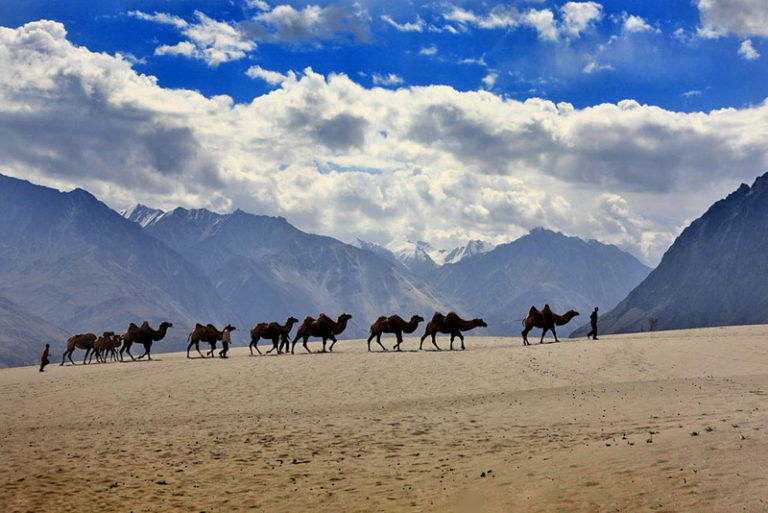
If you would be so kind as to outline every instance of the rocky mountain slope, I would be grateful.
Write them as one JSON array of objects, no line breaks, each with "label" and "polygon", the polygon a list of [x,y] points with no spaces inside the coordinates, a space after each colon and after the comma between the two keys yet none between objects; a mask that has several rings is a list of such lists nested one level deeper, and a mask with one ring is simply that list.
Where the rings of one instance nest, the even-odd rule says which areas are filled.
[{"label": "rocky mountain slope", "polygon": [[9,298],[23,309],[71,333],[91,331],[98,333],[105,330],[123,331],[131,322],[170,320],[176,327],[169,339],[180,341],[197,319],[224,320],[226,312],[216,290],[204,275],[164,244],[147,234],[140,226],[125,219],[84,190],[78,189],[66,193],[0,175],[0,295]]},{"label": "rocky mountain slope", "polygon": [[683,231],[663,257],[658,267],[615,308],[600,319],[600,329],[606,333],[632,332],[650,328],[649,319],[655,319],[657,330],[764,323],[768,322],[768,173],[757,179],[751,187],[744,184],[724,199],[717,202]]},{"label": "rocky mountain slope", "polygon": [[[416,313],[426,316],[437,310],[450,309],[455,302],[424,281],[382,257],[331,238],[302,232],[282,218],[254,215],[238,210],[230,214],[217,214],[204,209],[192,210],[178,208],[156,217],[145,225],[147,232],[170,246],[204,272],[233,311],[249,324],[272,320],[282,321],[290,315],[300,318],[324,312],[332,316],[345,312],[353,315],[344,337],[359,337],[367,335],[370,323],[380,315],[397,313],[406,317]],[[134,209],[132,219],[146,219],[145,209]]]}]

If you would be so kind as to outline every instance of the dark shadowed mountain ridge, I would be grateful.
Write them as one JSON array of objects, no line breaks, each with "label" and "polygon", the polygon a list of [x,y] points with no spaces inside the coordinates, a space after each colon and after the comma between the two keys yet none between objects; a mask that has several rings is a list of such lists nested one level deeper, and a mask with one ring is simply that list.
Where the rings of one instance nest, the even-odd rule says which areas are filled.
[{"label": "dark shadowed mountain ridge", "polygon": [[125,219],[82,189],[62,192],[25,181],[0,175],[0,293],[27,311],[71,333],[90,331],[98,333],[105,330],[122,331],[132,322],[169,320],[179,327],[170,337],[184,338],[180,333],[197,319],[221,319],[225,317],[222,302],[215,289],[205,276],[168,247],[147,234],[141,227]]},{"label": "dark shadowed mountain ridge", "polygon": [[648,328],[648,319],[657,319],[657,329],[675,329],[763,323],[768,322],[768,173],[756,179],[751,187],[744,184],[724,199],[717,202],[683,231],[663,257],[658,267],[614,309],[600,319],[601,330],[607,333],[633,332]]}]

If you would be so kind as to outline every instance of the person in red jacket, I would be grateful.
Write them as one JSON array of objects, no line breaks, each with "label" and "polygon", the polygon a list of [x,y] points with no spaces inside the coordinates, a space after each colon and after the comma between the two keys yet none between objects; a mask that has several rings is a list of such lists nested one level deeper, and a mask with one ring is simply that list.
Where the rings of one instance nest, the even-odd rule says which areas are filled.
[{"label": "person in red jacket", "polygon": [[46,344],[43,352],[41,358],[41,363],[39,371],[44,373],[44,367],[50,363],[49,358],[50,344]]}]

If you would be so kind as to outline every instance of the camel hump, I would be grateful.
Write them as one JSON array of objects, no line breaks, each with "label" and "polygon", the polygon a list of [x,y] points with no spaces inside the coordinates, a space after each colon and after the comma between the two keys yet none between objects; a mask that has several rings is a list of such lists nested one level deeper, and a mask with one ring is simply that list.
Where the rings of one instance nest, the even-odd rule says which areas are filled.
[{"label": "camel hump", "polygon": [[529,314],[527,315],[533,316],[539,313],[538,309],[534,306],[531,306],[529,310]]},{"label": "camel hump", "polygon": [[145,328],[143,329],[149,328],[149,322],[145,320],[142,324],[141,327],[141,328]]},{"label": "camel hump", "polygon": [[552,311],[549,305],[550,304],[545,304],[542,310],[542,312],[544,312],[551,313]]}]

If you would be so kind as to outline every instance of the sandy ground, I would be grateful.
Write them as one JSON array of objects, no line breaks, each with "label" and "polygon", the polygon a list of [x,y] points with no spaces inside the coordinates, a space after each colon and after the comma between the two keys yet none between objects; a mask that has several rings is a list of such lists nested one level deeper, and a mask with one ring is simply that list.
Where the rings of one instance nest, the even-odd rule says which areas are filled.
[{"label": "sandy ground", "polygon": [[599,341],[574,340],[523,347],[518,339],[467,337],[467,351],[416,351],[417,341],[407,338],[403,353],[366,352],[364,341],[339,341],[335,353],[249,357],[245,347],[235,347],[229,360],[187,360],[183,354],[159,354],[150,362],[61,367],[53,363],[44,374],[31,367],[0,370],[0,512],[189,512],[280,511],[655,512],[768,512],[768,325],[601,337]]}]

